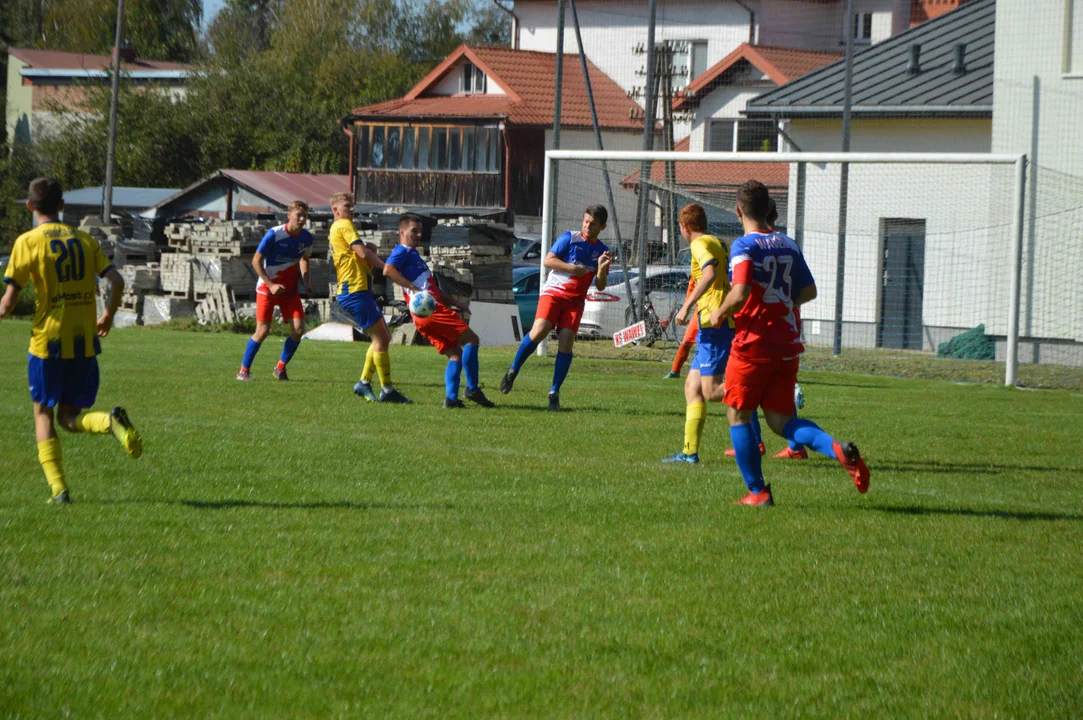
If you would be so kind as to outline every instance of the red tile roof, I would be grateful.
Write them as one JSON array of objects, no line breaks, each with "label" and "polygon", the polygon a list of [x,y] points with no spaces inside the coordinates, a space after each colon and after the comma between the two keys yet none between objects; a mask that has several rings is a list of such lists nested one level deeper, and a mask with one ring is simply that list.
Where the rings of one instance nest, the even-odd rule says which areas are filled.
[{"label": "red tile roof", "polygon": [[926,21],[937,17],[964,4],[967,0],[912,0],[911,5],[911,10],[910,27],[914,27]]},{"label": "red tile roof", "polygon": [[771,46],[758,46],[742,43],[732,52],[691,82],[685,90],[685,95],[675,101],[674,106],[678,109],[702,97],[717,85],[724,73],[742,61],[746,61],[762,72],[777,85],[781,85],[837,60],[844,56],[840,53]]},{"label": "red tile roof", "polygon": [[[677,161],[675,167],[676,183],[692,192],[732,192],[749,179],[759,180],[771,190],[787,190],[789,183],[789,163],[777,163],[683,162]],[[651,184],[660,185],[665,184],[665,164],[661,162],[652,163],[650,178]],[[626,188],[632,188],[639,184],[640,173],[638,170],[623,179],[621,184]],[[688,152],[690,148],[690,138],[685,138],[674,145],[674,152]]]},{"label": "red tile roof", "polygon": [[[556,54],[494,47],[471,47],[463,45],[451,54],[401,99],[353,109],[352,115],[359,117],[433,118],[438,117],[502,117],[515,126],[551,126],[553,120],[556,62]],[[588,60],[588,68],[600,126],[609,129],[643,130],[641,110],[616,83]],[[426,93],[464,56],[482,70],[506,95],[471,95],[433,96]],[[593,127],[578,55],[566,54],[564,58],[561,122],[564,127]]]},{"label": "red tile roof", "polygon": [[[101,55],[8,47],[8,53],[28,64],[31,68],[65,70],[105,70],[112,66],[112,57],[108,55]],[[193,70],[196,66],[169,62],[138,58],[133,62],[121,61],[121,71],[184,70]]]}]

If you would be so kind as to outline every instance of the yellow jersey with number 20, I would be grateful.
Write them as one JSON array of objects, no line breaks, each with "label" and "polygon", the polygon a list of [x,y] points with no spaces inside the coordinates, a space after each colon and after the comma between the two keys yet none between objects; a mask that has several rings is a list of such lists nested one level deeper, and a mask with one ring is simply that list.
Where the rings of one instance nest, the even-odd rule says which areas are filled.
[{"label": "yellow jersey with number 20", "polygon": [[20,236],[15,243],[3,279],[21,288],[32,280],[37,296],[36,310],[29,349],[30,355],[45,359],[72,359],[78,357],[92,358],[98,353],[96,303],[97,279],[112,267],[96,240],[89,235],[59,222],[47,222]]}]

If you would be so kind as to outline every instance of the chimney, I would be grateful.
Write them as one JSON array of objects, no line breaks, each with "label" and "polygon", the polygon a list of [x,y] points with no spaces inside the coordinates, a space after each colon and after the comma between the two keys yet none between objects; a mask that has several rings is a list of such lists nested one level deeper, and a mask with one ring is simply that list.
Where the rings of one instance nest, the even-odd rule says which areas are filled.
[{"label": "chimney", "polygon": [[954,61],[952,71],[953,75],[960,75],[965,74],[966,70],[965,57],[966,47],[966,43],[957,43],[954,47]]},{"label": "chimney", "polygon": [[917,75],[921,72],[920,61],[921,44],[915,43],[909,47],[909,61],[906,69],[908,75]]},{"label": "chimney", "polygon": [[[121,62],[125,62],[132,63],[136,61],[137,57],[137,53],[135,48],[126,41],[121,44],[120,51],[120,56]],[[115,53],[116,47],[114,46],[111,50],[111,56]]]}]

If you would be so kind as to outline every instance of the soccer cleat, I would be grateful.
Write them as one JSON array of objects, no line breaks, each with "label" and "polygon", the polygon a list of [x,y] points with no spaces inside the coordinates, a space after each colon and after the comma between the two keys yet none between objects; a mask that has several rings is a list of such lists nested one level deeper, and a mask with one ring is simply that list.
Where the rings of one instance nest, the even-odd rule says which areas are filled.
[{"label": "soccer cleat", "polygon": [[247,368],[242,367],[239,371],[236,376],[236,380],[241,381],[251,381],[251,377],[250,372]]},{"label": "soccer cleat", "polygon": [[680,379],[681,376],[679,372],[675,372],[671,370],[664,375],[662,379]]},{"label": "soccer cleat", "polygon": [[357,382],[353,388],[354,395],[355,394],[370,402],[377,402],[377,399],[373,391],[370,383],[362,380]]},{"label": "soccer cleat", "polygon": [[289,381],[289,376],[288,378],[286,367],[282,367],[280,368],[276,366],[273,372],[273,376],[277,379],[281,381]]},{"label": "soccer cleat", "polygon": [[[736,457],[735,449],[731,448],[724,451],[724,455],[728,457]],[[762,441],[759,445],[759,449],[761,456],[766,455],[766,448]]]},{"label": "soccer cleat", "polygon": [[856,445],[852,442],[834,443],[833,448],[836,458],[850,475],[859,493],[865,494],[869,488],[870,472]]},{"label": "soccer cleat", "polygon": [[517,375],[517,371],[509,369],[502,378],[500,384],[500,392],[503,394],[507,394],[511,392],[515,379]]},{"label": "soccer cleat", "polygon": [[548,395],[548,411],[552,412],[556,412],[560,411],[561,407],[560,408],[559,392],[550,392]]},{"label": "soccer cleat", "polygon": [[122,445],[127,453],[134,459],[138,459],[142,453],[142,439],[139,433],[135,429],[123,408],[115,406],[110,413],[110,430]]},{"label": "soccer cleat", "polygon": [[680,452],[672,456],[664,458],[660,461],[663,463],[677,463],[698,464],[699,460],[698,453],[687,454],[683,452]]},{"label": "soccer cleat", "polygon": [[466,407],[462,400],[457,398],[453,399],[445,397],[443,404],[443,409],[462,409]]},{"label": "soccer cleat", "polygon": [[383,389],[377,401],[381,403],[404,404],[412,404],[412,400],[411,400],[392,387],[391,389]]},{"label": "soccer cleat", "polygon": [[490,408],[496,405],[488,399],[480,388],[473,391],[467,389],[464,394],[465,399],[473,402],[483,407]]},{"label": "soccer cleat", "polygon": [[65,490],[56,496],[51,498],[46,502],[49,504],[70,504],[72,501],[68,491]]},{"label": "soccer cleat", "polygon": [[777,459],[800,460],[807,460],[809,456],[806,448],[795,451],[788,446],[787,446],[772,458]]},{"label": "soccer cleat", "polygon": [[742,499],[734,503],[736,505],[743,505],[757,507],[773,507],[774,503],[770,485],[767,485],[763,491],[756,493],[750,492]]}]

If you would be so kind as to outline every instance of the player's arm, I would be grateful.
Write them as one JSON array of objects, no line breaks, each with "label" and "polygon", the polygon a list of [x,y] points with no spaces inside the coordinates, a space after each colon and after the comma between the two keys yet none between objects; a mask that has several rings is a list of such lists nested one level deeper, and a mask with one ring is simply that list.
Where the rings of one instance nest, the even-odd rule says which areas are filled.
[{"label": "player's arm", "polygon": [[793,300],[794,307],[798,307],[814,300],[817,296],[817,290],[815,282],[800,289]]},{"label": "player's arm", "polygon": [[310,264],[311,250],[306,250],[299,261],[299,267],[301,276],[305,289],[307,298],[312,296],[312,290],[310,280]]},{"label": "player's arm", "polygon": [[717,261],[713,260],[705,266],[701,268],[701,276],[700,280],[688,294],[683,305],[676,315],[676,320],[679,325],[686,325],[689,320],[689,316],[695,307],[697,302],[706,292],[711,287],[716,275]]},{"label": "player's arm", "polygon": [[20,236],[14,245],[3,279],[7,287],[0,302],[0,320],[9,315],[15,308],[21,290],[30,280],[30,254],[24,241]]},{"label": "player's arm", "polygon": [[567,273],[575,277],[581,277],[591,272],[586,266],[570,263],[563,260],[551,251],[546,256],[543,263],[544,267],[548,269]]},{"label": "player's arm", "polygon": [[252,264],[254,269],[257,274],[267,286],[268,290],[271,295],[278,295],[284,291],[284,287],[270,279],[263,266],[264,254],[257,250],[252,259]]},{"label": "player's arm", "polygon": [[385,266],[384,261],[380,259],[375,250],[375,246],[371,244],[367,244],[360,240],[357,240],[350,244],[356,255],[367,264],[369,268],[382,270]]},{"label": "player's arm", "polygon": [[100,337],[106,337],[111,329],[115,314],[120,305],[125,284],[122,276],[115,267],[109,266],[101,276],[110,284],[110,294],[106,304],[106,308],[97,321],[97,332]]},{"label": "player's arm", "polygon": [[7,279],[6,289],[3,296],[0,300],[0,320],[8,316],[14,309],[16,305],[20,291],[19,287],[14,281]]},{"label": "player's arm", "polygon": [[710,319],[710,323],[712,327],[720,327],[722,323],[726,318],[731,317],[738,313],[744,306],[750,297],[752,292],[752,284],[742,283],[732,285],[730,292],[725,297],[719,308],[712,312]]},{"label": "player's arm", "polygon": [[598,259],[598,267],[595,282],[597,290],[604,291],[608,284],[608,273],[611,266],[612,257],[609,251],[605,251]]}]

